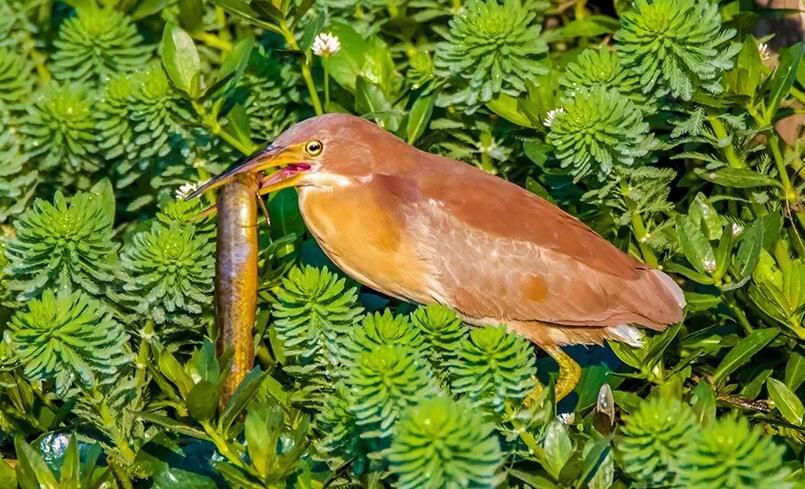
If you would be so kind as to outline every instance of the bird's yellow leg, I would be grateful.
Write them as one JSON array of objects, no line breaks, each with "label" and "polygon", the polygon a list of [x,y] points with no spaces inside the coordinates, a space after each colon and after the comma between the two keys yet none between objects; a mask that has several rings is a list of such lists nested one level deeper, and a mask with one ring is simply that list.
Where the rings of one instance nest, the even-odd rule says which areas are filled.
[{"label": "bird's yellow leg", "polygon": [[577,363],[558,346],[542,348],[556,361],[559,367],[559,374],[555,388],[557,401],[569,395],[576,388],[581,376],[581,368]]},{"label": "bird's yellow leg", "polygon": [[[559,375],[555,387],[555,393],[557,402],[568,395],[574,390],[580,379],[581,375],[581,368],[577,363],[558,346],[545,346],[540,347],[555,360],[559,368]],[[525,398],[524,403],[527,407],[538,398],[540,398],[545,388],[535,377],[534,379],[535,387],[529,395]]]}]

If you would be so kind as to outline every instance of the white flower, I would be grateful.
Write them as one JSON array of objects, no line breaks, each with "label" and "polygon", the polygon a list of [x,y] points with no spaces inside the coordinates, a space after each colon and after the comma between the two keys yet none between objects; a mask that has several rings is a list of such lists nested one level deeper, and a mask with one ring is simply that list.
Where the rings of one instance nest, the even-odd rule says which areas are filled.
[{"label": "white flower", "polygon": [[768,45],[767,43],[761,43],[759,44],[758,45],[758,49],[760,56],[763,61],[769,60],[771,56]]},{"label": "white flower", "polygon": [[336,53],[340,50],[341,46],[339,38],[333,34],[329,33],[319,33],[315,38],[312,45],[312,50],[315,55],[323,57],[328,57]]},{"label": "white flower", "polygon": [[180,200],[184,199],[192,193],[198,188],[198,184],[191,182],[186,182],[177,189],[175,193],[175,197]]},{"label": "white flower", "polygon": [[557,416],[557,420],[561,422],[562,424],[569,425],[573,424],[575,421],[575,414],[574,412],[570,412],[568,413],[562,413]]},{"label": "white flower", "polygon": [[554,109],[549,111],[543,123],[547,127],[551,127],[556,116],[560,114],[565,113],[565,110],[561,107]]}]

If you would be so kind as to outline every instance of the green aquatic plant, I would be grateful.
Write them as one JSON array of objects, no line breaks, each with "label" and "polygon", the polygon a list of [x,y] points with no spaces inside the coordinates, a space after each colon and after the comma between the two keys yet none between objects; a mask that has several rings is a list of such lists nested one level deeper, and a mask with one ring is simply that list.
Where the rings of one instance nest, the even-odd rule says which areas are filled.
[{"label": "green aquatic plant", "polygon": [[677,474],[682,454],[693,441],[696,424],[692,408],[678,400],[668,400],[656,398],[641,404],[639,410],[629,415],[621,433],[622,438],[617,446],[623,460],[624,469],[631,475],[642,482],[651,485],[668,485],[673,486],[678,483]]},{"label": "green aquatic plant", "polygon": [[117,252],[119,245],[113,241],[114,200],[110,186],[107,182],[96,185],[90,192],[80,192],[68,199],[60,192],[55,193],[52,203],[37,199],[31,208],[21,215],[14,223],[16,235],[7,242],[6,253],[9,263],[8,269],[10,277],[9,287],[16,295],[17,300],[25,301],[39,296],[43,290],[50,288],[56,290],[79,288],[97,296],[101,294],[117,274]]},{"label": "green aquatic plant", "polygon": [[106,383],[112,383],[129,362],[130,356],[126,347],[127,337],[122,326],[114,320],[112,312],[102,303],[79,292],[62,291],[57,294],[47,289],[40,299],[29,301],[25,310],[18,311],[12,318],[10,324],[10,340],[14,346],[26,377],[33,380],[54,381],[56,392],[63,396],[74,384],[87,388]]},{"label": "green aquatic plant", "polygon": [[540,36],[541,27],[537,20],[538,10],[528,2],[524,4],[519,0],[505,0],[502,4],[495,0],[473,0],[466,5],[462,13],[451,18],[449,31],[445,36],[445,40],[438,45],[434,62],[437,75],[448,80],[454,80],[452,84],[457,85],[454,93],[444,97],[444,103],[463,104],[472,110],[501,94],[516,96],[526,90],[526,82],[539,75],[548,73],[543,61],[547,46]]},{"label": "green aquatic plant", "polygon": [[636,0],[632,9],[626,11],[621,19],[621,28],[615,35],[619,55],[624,65],[640,73],[640,81],[643,93],[661,96],[667,93],[684,100],[690,100],[695,90],[703,90],[710,93],[721,93],[723,89],[723,73],[733,66],[735,56],[740,49],[740,45],[728,43],[736,34],[735,29],[723,29],[717,4],[706,0]]},{"label": "green aquatic plant", "polygon": [[339,361],[339,345],[343,338],[349,334],[354,323],[361,317],[362,309],[357,303],[357,289],[347,287],[346,281],[328,270],[310,267],[292,269],[277,292],[277,300],[273,312],[275,320],[273,325],[286,355],[302,366],[312,365],[314,369],[332,376],[336,374]]},{"label": "green aquatic plant", "polygon": [[98,82],[104,82],[112,76],[140,69],[152,53],[142,45],[144,41],[137,31],[135,24],[123,13],[111,7],[101,8],[96,7],[93,2],[88,2],[86,7],[78,8],[75,16],[64,20],[54,44],[56,51],[53,55],[51,69],[58,79]]},{"label": "green aquatic plant", "polygon": [[61,85],[53,83],[46,87],[35,97],[21,125],[20,130],[25,140],[25,150],[31,160],[35,161],[41,170],[52,172],[55,179],[63,185],[71,185],[86,189],[90,183],[87,176],[100,169],[100,161],[98,152],[97,121],[93,98],[87,85],[79,84],[69,84]]},{"label": "green aquatic plant", "polygon": [[775,443],[763,434],[761,429],[750,426],[746,418],[727,417],[702,429],[693,439],[688,447],[679,457],[679,482],[682,487],[693,489],[725,488],[746,489],[758,487],[770,487],[786,489],[795,487],[794,481],[786,479],[790,472],[782,463],[785,447]]},{"label": "green aquatic plant", "polygon": [[455,359],[448,362],[452,392],[465,396],[474,407],[480,407],[499,415],[503,414],[506,404],[518,406],[535,387],[536,369],[534,365],[534,354],[528,341],[509,331],[503,325],[495,327],[489,326],[474,329],[457,344]]},{"label": "green aquatic plant", "polygon": [[554,147],[562,168],[566,169],[576,180],[591,176],[600,181],[606,180],[620,166],[628,167],[638,165],[656,146],[656,141],[653,136],[640,108],[630,100],[613,89],[608,90],[602,87],[576,93],[564,102],[560,108],[554,110],[545,123],[550,129],[547,140]]},{"label": "green aquatic plant", "polygon": [[204,323],[200,316],[209,303],[209,297],[213,290],[215,244],[208,234],[197,232],[195,226],[188,224],[165,225],[155,222],[149,230],[136,234],[121,256],[121,268],[124,279],[119,292],[113,296],[132,312],[131,321],[139,317],[146,317],[169,330],[178,328],[187,329],[199,329]]},{"label": "green aquatic plant", "polygon": [[434,489],[441,488],[457,489],[462,488],[494,488],[499,481],[497,473],[502,461],[500,447],[493,424],[485,420],[466,403],[445,397],[437,397],[424,401],[409,409],[397,425],[388,456],[391,472],[398,477],[398,487],[407,489],[420,488]]}]

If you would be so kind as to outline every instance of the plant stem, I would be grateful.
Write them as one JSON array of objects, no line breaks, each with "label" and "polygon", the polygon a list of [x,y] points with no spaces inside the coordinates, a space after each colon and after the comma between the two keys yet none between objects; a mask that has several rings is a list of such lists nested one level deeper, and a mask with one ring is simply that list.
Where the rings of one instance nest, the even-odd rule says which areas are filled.
[{"label": "plant stem", "polygon": [[[306,84],[316,115],[321,115],[323,112],[321,104],[312,75],[307,55],[305,55],[305,61],[301,63],[302,75]],[[302,52],[301,51],[294,35],[287,26],[287,23],[283,20],[280,25],[280,31],[289,47],[293,50]]]},{"label": "plant stem", "polygon": [[150,356],[150,341],[154,331],[154,321],[150,319],[146,321],[144,326],[139,347],[136,364],[135,382],[138,386],[145,384],[145,374],[149,356]]},{"label": "plant stem", "polygon": [[749,322],[744,312],[735,302],[734,298],[730,295],[731,296],[726,296],[726,303],[728,307],[733,313],[746,334],[752,333],[754,329]]},{"label": "plant stem", "polygon": [[652,248],[647,244],[648,232],[640,214],[636,208],[634,203],[628,196],[628,189],[622,181],[620,185],[625,202],[630,213],[630,218],[633,231],[639,248],[644,261],[653,268],[658,268],[658,261]]},{"label": "plant stem", "polygon": [[587,14],[586,6],[587,0],[577,0],[575,4],[574,10],[576,19],[583,19]]},{"label": "plant stem", "polygon": [[658,261],[651,247],[646,242],[648,234],[642,218],[638,212],[634,211],[631,215],[631,221],[633,230],[640,250],[643,257],[647,264],[654,268],[658,267]]},{"label": "plant stem", "polygon": [[112,470],[115,480],[122,489],[134,489],[131,479],[125,470],[116,463],[114,462],[110,462],[109,465]]},{"label": "plant stem", "polygon": [[192,105],[206,127],[215,135],[220,137],[229,144],[245,155],[251,154],[255,149],[254,145],[250,143],[248,146],[242,142],[223,128],[216,117],[208,112],[202,103],[195,101],[192,101]]},{"label": "plant stem", "polygon": [[24,42],[24,48],[28,50],[32,59],[34,60],[36,70],[39,77],[39,85],[41,86],[47,84],[51,79],[51,75],[45,63],[45,58],[36,48],[33,39],[28,31],[25,31],[23,42]]},{"label": "plant stem", "polygon": [[790,94],[798,101],[804,104],[805,104],[805,93],[804,93],[795,87],[792,86],[790,89]]},{"label": "plant stem", "polygon": [[226,458],[229,462],[238,467],[251,472],[247,466],[243,462],[238,455],[232,452],[227,442],[215,429],[209,421],[201,421],[200,423],[220,454]]},{"label": "plant stem", "polygon": [[232,51],[233,47],[232,43],[220,37],[210,33],[206,32],[198,32],[193,34],[194,38],[213,48],[217,49],[225,53],[228,53]]},{"label": "plant stem", "polygon": [[[722,150],[723,153],[731,167],[736,168],[741,168],[745,167],[745,163],[740,158],[734,148],[730,139],[727,145]],[[708,116],[708,120],[717,138],[721,140],[729,139],[729,136],[724,126],[717,116],[712,115]]]},{"label": "plant stem", "polygon": [[105,400],[100,403],[98,413],[110,437],[113,441],[115,446],[126,463],[130,465],[133,464],[136,458],[136,454],[129,444],[125,437],[118,428],[116,421],[112,416]]},{"label": "plant stem", "polygon": [[330,100],[329,89],[329,57],[324,57],[322,60],[324,71],[324,109],[326,110],[329,105]]},{"label": "plant stem", "polygon": [[799,199],[796,190],[792,187],[784,160],[779,148],[779,139],[773,129],[770,132],[769,141],[769,145],[771,149],[774,161],[778,171],[785,196],[786,201],[790,203],[795,203]]}]

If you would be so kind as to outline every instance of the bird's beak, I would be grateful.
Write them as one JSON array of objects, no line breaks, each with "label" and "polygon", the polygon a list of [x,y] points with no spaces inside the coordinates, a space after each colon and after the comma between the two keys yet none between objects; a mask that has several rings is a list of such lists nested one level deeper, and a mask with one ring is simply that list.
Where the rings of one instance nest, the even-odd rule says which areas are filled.
[{"label": "bird's beak", "polygon": [[[311,164],[299,162],[305,157],[301,151],[293,146],[289,147],[270,145],[249,156],[229,170],[205,183],[187,197],[187,201],[209,191],[229,183],[239,174],[258,174],[259,184],[258,193],[262,195],[293,186],[298,182],[304,172],[311,168]],[[268,176],[264,175],[265,171],[279,167],[284,167]]]}]

